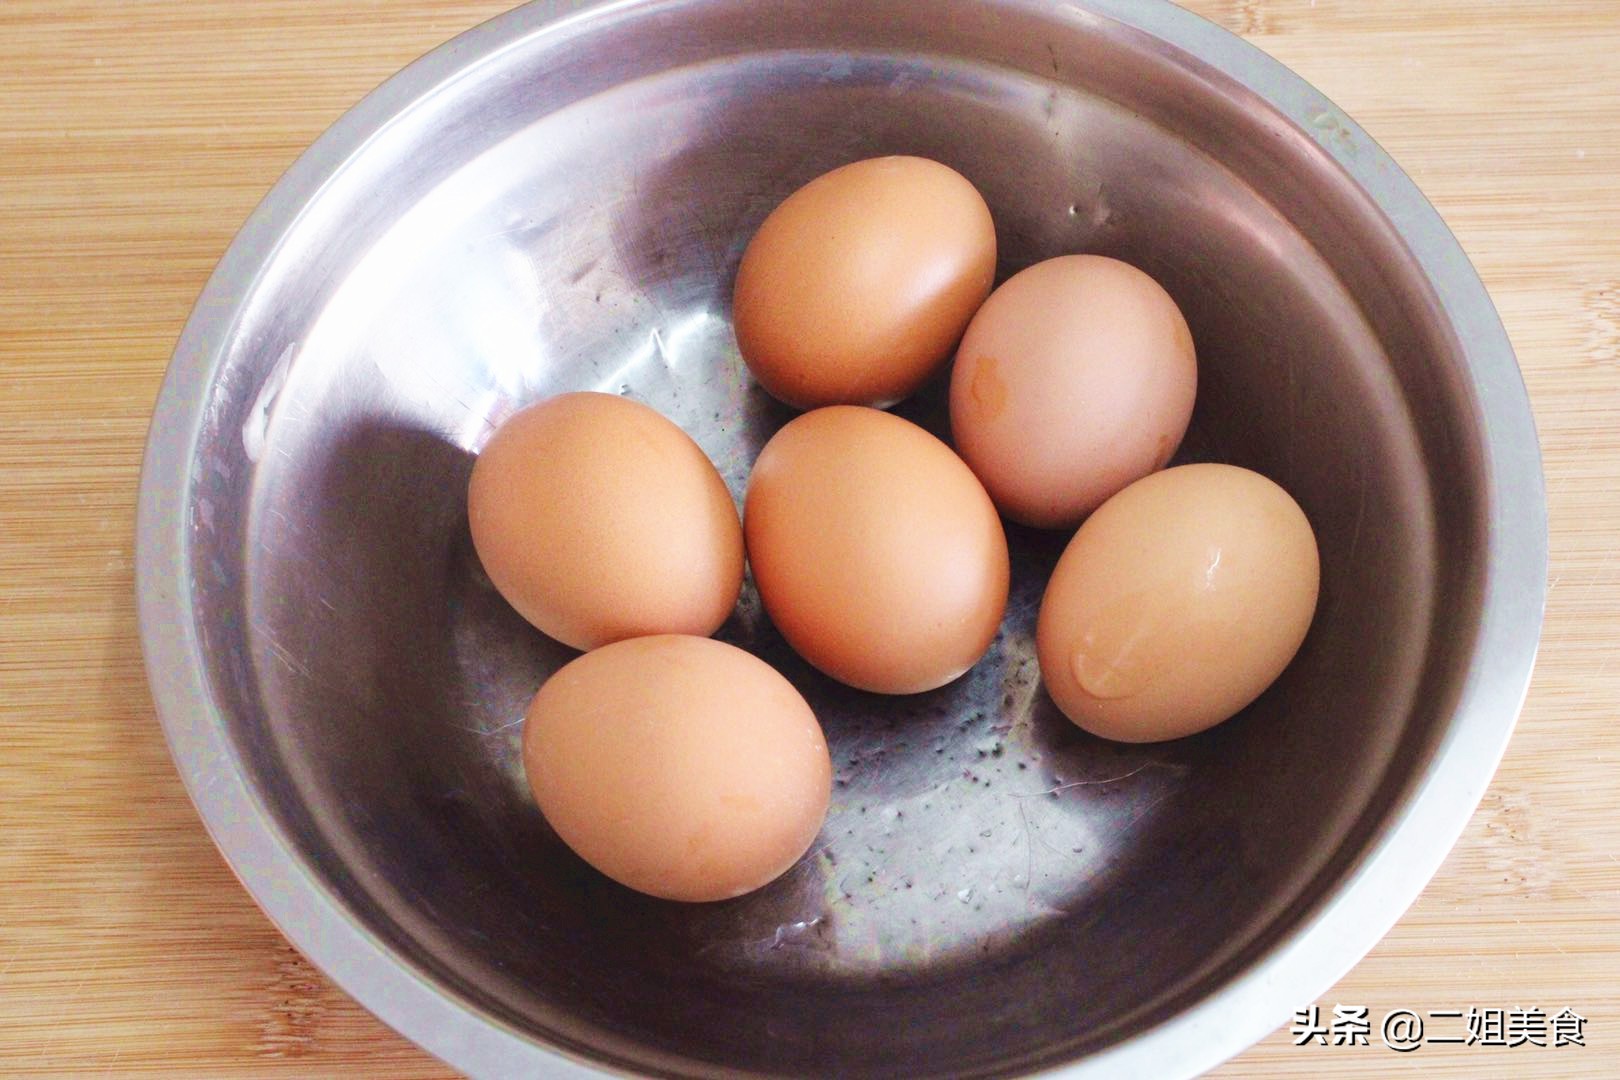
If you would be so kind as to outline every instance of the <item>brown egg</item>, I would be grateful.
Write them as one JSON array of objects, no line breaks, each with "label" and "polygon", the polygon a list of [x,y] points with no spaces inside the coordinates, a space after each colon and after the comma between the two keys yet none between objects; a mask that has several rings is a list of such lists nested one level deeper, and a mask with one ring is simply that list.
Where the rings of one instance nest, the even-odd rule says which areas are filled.
[{"label": "brown egg", "polygon": [[492,582],[513,607],[540,630],[574,648],[589,649],[624,638],[657,633],[711,634],[732,612],[740,591],[744,560],[740,521],[727,487],[701,449],[680,428],[647,406],[607,393],[568,393],[518,411],[501,426],[478,457],[469,484],[469,520],[474,545]]},{"label": "brown egg", "polygon": [[972,184],[949,167],[924,158],[897,156],[859,161],[828,172],[795,192],[767,217],[745,251],[736,279],[732,314],[741,355],[765,390],[792,406],[808,408],[838,403],[886,405],[907,397],[943,365],[993,283],[996,261],[996,235],[987,205]]},{"label": "brown egg", "polygon": [[958,450],[982,481],[1001,511],[1015,521],[1039,527],[1071,527],[1116,491],[1166,464],[1185,434],[1193,407],[1197,380],[1192,336],[1175,302],[1151,277],[1124,262],[1095,255],[1070,255],[1041,262],[1009,278],[975,314],[958,351],[950,388],[951,429]]},{"label": "brown egg", "polygon": [[598,870],[628,887],[662,898],[687,901],[723,900],[759,888],[789,869],[811,844],[822,824],[830,797],[831,767],[823,733],[809,706],[789,682],[763,661],[731,645],[700,637],[662,635],[620,641],[579,657],[555,673],[534,697],[524,721],[522,757],[538,806],[564,842]]},{"label": "brown egg", "polygon": [[754,577],[766,610],[789,643],[815,667],[852,687],[902,695],[932,689],[959,677],[981,657],[995,635],[1008,597],[1009,553],[1000,520],[982,486],[944,443],[908,421],[871,408],[835,406],[806,413],[784,426],[763,448],[751,474],[745,505],[745,534]]},{"label": "brown egg", "polygon": [[1294,500],[1278,485],[1257,473],[1230,465],[1196,464],[1165,470],[1135,482],[1103,504],[1081,527],[1062,555],[1045,591],[1037,625],[1037,650],[1042,676],[1055,703],[1075,724],[1096,735],[1125,742],[1153,742],[1194,734],[1223,721],[1253,701],[1282,673],[1304,640],[1316,606],[1319,582],[1318,551],[1310,524]]}]

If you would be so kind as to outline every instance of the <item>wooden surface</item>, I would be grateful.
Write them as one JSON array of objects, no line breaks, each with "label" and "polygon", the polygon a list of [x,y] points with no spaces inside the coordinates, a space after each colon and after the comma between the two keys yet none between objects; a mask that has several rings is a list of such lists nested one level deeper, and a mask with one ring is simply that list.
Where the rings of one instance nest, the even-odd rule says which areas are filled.
[{"label": "wooden surface", "polygon": [[[143,682],[132,605],[132,515],[147,414],[188,307],[240,222],[296,154],[363,93],[416,55],[502,8],[499,0],[5,0],[0,5],[0,1076],[445,1077],[448,1070],[381,1025],[313,970],[259,914],[207,840],[169,761]],[[1321,1002],[1368,1005],[1375,1020],[1391,1009],[1571,1008],[1588,1018],[1585,1048],[1426,1047],[1405,1056],[1380,1047],[1294,1047],[1285,1028],[1218,1072],[1221,1077],[1386,1076],[1423,1068],[1449,1076],[1620,1076],[1620,669],[1613,661],[1620,622],[1620,4],[1614,0],[1198,0],[1190,5],[1290,64],[1360,120],[1412,174],[1451,223],[1487,281],[1519,352],[1543,437],[1552,513],[1551,598],[1540,662],[1519,730],[1483,805],[1439,876],[1387,939]]]}]

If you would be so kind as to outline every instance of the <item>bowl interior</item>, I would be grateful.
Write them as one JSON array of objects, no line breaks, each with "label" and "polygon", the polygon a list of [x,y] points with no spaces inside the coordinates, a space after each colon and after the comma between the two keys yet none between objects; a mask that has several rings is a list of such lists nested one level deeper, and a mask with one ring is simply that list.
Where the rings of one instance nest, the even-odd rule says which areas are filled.
[{"label": "bowl interior", "polygon": [[[1068,1059],[1166,1019],[1274,945],[1352,866],[1443,730],[1467,629],[1478,615],[1481,469],[1460,350],[1395,231],[1308,134],[1193,59],[1119,23],[1053,6],[882,3],[761,6],[722,0],[624,9],[540,30],[419,100],[342,167],[283,239],[246,297],[212,395],[192,479],[190,551],[210,683],[249,781],[315,876],[376,936],[451,994],[535,1039],[637,1070],[926,1075],[1007,1073]],[[573,653],[526,626],[489,587],[468,541],[464,490],[475,452],[505,414],[560,390],[603,389],[649,402],[695,435],[740,498],[753,454],[789,414],[749,381],[728,325],[731,275],[753,228],[793,188],[834,165],[879,153],[918,153],[950,163],[980,187],[996,215],[1003,275],[1049,255],[1086,250],[1128,259],[1157,276],[1184,308],[1199,348],[1200,400],[1181,458],[1250,465],[1291,490],[1318,531],[1323,594],[1311,636],[1283,679],[1241,716],[1203,736],[1155,747],[1111,746],[1073,729],[1041,691],[1031,641],[1041,587],[1067,537],[1013,528],[1013,603],[992,652],[960,682],[914,698],[881,698],[838,687],[794,658],[748,591],[721,635],[774,661],[816,707],[833,749],[837,785],[826,829],[798,868],[756,895],[690,907],[639,897],[598,877],[557,841],[529,799],[518,754],[519,720],[533,690]],[[939,382],[898,410],[947,437]]]}]

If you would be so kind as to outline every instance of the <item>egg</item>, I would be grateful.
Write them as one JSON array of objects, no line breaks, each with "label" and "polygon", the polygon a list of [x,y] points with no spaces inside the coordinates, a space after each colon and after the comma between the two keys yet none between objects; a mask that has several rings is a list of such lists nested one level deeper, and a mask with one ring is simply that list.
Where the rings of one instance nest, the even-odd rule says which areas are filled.
[{"label": "egg", "polygon": [[1254,701],[1286,668],[1306,637],[1319,595],[1319,559],[1314,534],[1304,512],[1280,486],[1254,471],[1223,464],[1194,464],[1164,470],[1133,483],[1104,503],[1080,528],[1059,559],[1044,594],[1037,622],[1037,652],[1042,678],[1054,702],[1074,723],[1095,735],[1126,742],[1154,742],[1194,734],[1223,721]]},{"label": "egg", "polygon": [[1132,481],[1165,466],[1185,434],[1193,408],[1197,380],[1193,340],[1186,321],[1168,293],[1147,274],[1121,261],[1096,255],[1068,255],[1037,263],[1005,281],[975,314],[959,347],[950,385],[951,428],[956,447],[1008,518],[1035,527],[1068,528]]},{"label": "egg", "polygon": [[830,796],[831,767],[824,735],[809,705],[786,679],[763,661],[731,645],[698,636],[658,635],[617,642],[583,655],[561,668],[541,687],[527,710],[522,736],[524,769],[541,812],[564,842],[597,870],[626,886],[657,897],[685,901],[717,901],[758,889],[788,870],[808,848],[823,823]]},{"label": "egg", "polygon": [[889,405],[909,395],[946,363],[970,318],[989,293],[996,267],[996,236],[988,207],[974,185],[946,165],[920,157],[892,156],[854,162],[823,175],[793,193],[766,218],[744,252],[734,286],[733,319],[740,354],[760,384],[777,398],[800,409],[835,404]]},{"label": "egg", "polygon": [[768,615],[792,647],[816,668],[851,686],[880,693],[905,694],[933,689],[959,677],[983,655],[995,635],[1008,598],[1009,571],[1008,545],[996,510],[976,478],[943,442],[905,419],[869,407],[835,406],[804,413],[781,428],[761,451],[750,478],[744,506],[745,537],[755,582]]},{"label": "egg", "polygon": [[476,460],[468,490],[469,523],[474,547],[493,585],[521,615],[545,633],[574,648],[589,649],[624,638],[657,633],[711,634],[729,615],[739,596],[745,562],[739,514],[725,484],[701,449],[680,428],[648,406],[612,394],[566,393],[518,411],[500,426]]}]

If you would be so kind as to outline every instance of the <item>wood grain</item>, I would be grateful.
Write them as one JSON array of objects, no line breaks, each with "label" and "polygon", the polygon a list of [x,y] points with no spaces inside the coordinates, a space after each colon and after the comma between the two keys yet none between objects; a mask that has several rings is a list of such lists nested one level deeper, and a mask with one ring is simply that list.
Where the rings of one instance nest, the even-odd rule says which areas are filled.
[{"label": "wood grain", "polygon": [[[172,769],[143,683],[132,604],[132,511],[146,420],[171,346],[204,279],[244,216],[295,155],[361,94],[419,53],[501,9],[499,0],[6,1],[0,8],[0,724],[0,1076],[448,1077],[448,1070],[378,1023],[310,967],[261,916],[209,843]],[[1287,62],[1360,120],[1409,170],[1451,223],[1491,288],[1519,352],[1543,438],[1552,518],[1551,598],[1540,663],[1518,733],[1483,805],[1439,876],[1386,940],[1321,1002],[1368,1005],[1375,1018],[1391,1008],[1570,1007],[1589,1018],[1585,1049],[1427,1047],[1406,1056],[1382,1048],[1294,1047],[1285,1028],[1216,1073],[1223,1078],[1404,1075],[1604,1077],[1620,1072],[1620,662],[1620,214],[1620,7],[1611,0],[1197,0],[1189,5]]]}]

